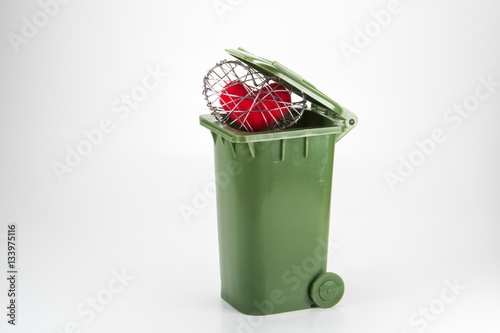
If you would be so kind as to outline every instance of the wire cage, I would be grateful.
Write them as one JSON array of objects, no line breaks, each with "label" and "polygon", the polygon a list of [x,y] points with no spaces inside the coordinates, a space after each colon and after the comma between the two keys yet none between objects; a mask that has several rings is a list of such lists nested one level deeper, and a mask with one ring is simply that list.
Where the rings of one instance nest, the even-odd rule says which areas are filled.
[{"label": "wire cage", "polygon": [[253,68],[239,61],[233,61],[223,60],[210,69],[203,80],[203,93],[209,108],[218,121],[234,128],[250,132],[273,131],[287,128],[295,124],[300,118],[306,108],[306,97],[301,91],[289,91],[281,79],[264,75]]}]

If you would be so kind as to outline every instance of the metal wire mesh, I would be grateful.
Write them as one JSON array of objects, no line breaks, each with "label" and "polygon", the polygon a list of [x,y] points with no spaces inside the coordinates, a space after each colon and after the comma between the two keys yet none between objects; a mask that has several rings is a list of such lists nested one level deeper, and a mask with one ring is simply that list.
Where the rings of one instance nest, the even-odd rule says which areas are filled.
[{"label": "metal wire mesh", "polygon": [[240,61],[229,61],[225,60],[218,63],[208,71],[203,81],[203,92],[208,106],[218,121],[234,128],[251,132],[278,130],[290,127],[298,121],[306,107],[306,98],[301,92],[290,92],[279,78],[266,76]]}]

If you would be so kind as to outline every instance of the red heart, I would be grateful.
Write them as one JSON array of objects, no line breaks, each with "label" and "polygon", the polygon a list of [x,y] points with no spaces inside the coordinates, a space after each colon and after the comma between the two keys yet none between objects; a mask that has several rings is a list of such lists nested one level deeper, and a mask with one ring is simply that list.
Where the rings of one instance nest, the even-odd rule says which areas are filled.
[{"label": "red heart", "polygon": [[229,117],[249,131],[260,131],[271,127],[282,119],[289,111],[289,106],[291,102],[291,93],[283,86],[275,82],[264,86],[257,90],[252,90],[245,84],[239,81],[234,81],[227,84],[223,89],[220,98],[220,103],[223,109],[229,112]]}]

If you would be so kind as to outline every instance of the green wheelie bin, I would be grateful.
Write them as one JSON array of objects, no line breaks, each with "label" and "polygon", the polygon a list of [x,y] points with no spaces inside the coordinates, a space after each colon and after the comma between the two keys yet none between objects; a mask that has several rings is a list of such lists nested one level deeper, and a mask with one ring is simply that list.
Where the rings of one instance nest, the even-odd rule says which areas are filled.
[{"label": "green wheelie bin", "polygon": [[295,125],[280,131],[248,132],[220,123],[213,114],[200,115],[200,124],[211,131],[214,143],[215,175],[224,175],[224,181],[217,182],[216,193],[221,285],[221,297],[241,313],[253,315],[265,315],[315,307],[331,307],[339,302],[344,292],[344,283],[337,274],[326,272],[328,248],[330,208],[335,143],[357,124],[356,116],[322,93],[311,84],[295,73],[279,63],[256,56],[242,49],[229,49],[228,53],[262,73],[279,78],[291,88],[302,91],[310,104]]}]

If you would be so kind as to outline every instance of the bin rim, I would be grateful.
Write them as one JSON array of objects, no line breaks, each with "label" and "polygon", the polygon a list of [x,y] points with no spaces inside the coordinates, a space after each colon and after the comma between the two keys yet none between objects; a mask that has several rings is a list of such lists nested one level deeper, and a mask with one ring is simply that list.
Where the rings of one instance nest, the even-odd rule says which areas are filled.
[{"label": "bin rim", "polygon": [[311,109],[322,112],[327,116],[342,121],[344,125],[344,132],[337,138],[339,139],[346,134],[357,125],[358,118],[353,113],[330,98],[308,81],[287,67],[276,61],[269,60],[263,57],[257,56],[243,48],[240,47],[236,49],[225,49],[229,54],[265,75],[277,77],[281,79],[289,90],[303,92],[307,100],[312,103]]},{"label": "bin rim", "polygon": [[[250,132],[242,131],[221,123],[211,114],[202,114],[199,118],[202,126],[208,129],[213,133],[233,143],[250,143],[288,139],[300,138],[327,135],[337,135],[337,140],[345,131],[345,125],[336,123],[333,119],[330,118],[332,122],[330,126],[315,127],[297,128],[292,127],[286,130],[265,132]],[[322,116],[326,115],[320,114]]]}]

